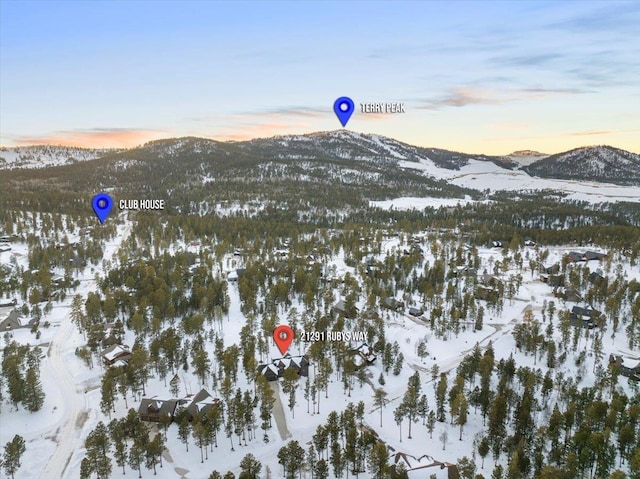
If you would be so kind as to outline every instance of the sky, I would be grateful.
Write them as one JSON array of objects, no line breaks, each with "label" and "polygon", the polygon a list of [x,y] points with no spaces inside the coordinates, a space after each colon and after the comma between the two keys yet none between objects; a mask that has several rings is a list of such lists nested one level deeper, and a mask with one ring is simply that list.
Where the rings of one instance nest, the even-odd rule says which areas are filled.
[{"label": "sky", "polygon": [[[303,1],[267,2],[73,1],[69,2],[0,0],[0,145],[58,144],[91,147],[132,147],[160,137],[198,136],[221,140],[237,140],[286,134],[299,134],[343,128],[332,110],[336,97],[350,96],[357,107],[346,128],[356,132],[381,134],[416,145],[473,153],[506,154],[523,148],[552,154],[581,146],[606,144],[640,153],[640,2],[636,1],[501,1],[321,2]],[[404,102],[405,114],[367,114],[359,111],[363,102]]]}]

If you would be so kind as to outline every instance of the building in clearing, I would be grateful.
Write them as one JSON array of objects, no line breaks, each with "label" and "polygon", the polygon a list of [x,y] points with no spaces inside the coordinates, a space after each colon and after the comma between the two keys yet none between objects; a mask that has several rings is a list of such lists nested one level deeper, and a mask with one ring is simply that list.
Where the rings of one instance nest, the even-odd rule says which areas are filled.
[{"label": "building in clearing", "polygon": [[35,318],[29,319],[21,316],[17,309],[12,309],[9,313],[0,323],[0,330],[1,332],[13,330],[20,328],[25,328],[33,326],[37,321]]},{"label": "building in clearing", "polygon": [[618,356],[610,355],[609,360],[610,367],[614,364],[618,366],[620,374],[631,379],[636,381],[640,381],[640,362],[636,360],[635,363],[630,361],[626,363],[622,357]]},{"label": "building in clearing", "polygon": [[127,364],[130,359],[132,355],[131,351],[127,345],[114,344],[110,346],[103,350],[102,354],[103,362],[106,366],[110,366],[123,365]]},{"label": "building in clearing", "polygon": [[284,376],[285,370],[292,368],[296,370],[299,376],[308,377],[309,362],[306,356],[292,356],[287,353],[284,357],[275,359],[270,363],[258,365],[257,370],[258,374],[263,375],[268,381],[275,381],[279,378]]},{"label": "building in clearing", "polygon": [[366,343],[364,343],[356,348],[351,350],[353,357],[353,361],[356,367],[359,368],[372,364],[377,360],[377,356],[371,347]]},{"label": "building in clearing", "polygon": [[162,416],[167,415],[172,421],[174,416],[176,408],[180,401],[177,399],[171,399],[165,400],[154,398],[142,398],[138,411],[141,421],[160,422]]},{"label": "building in clearing", "polygon": [[203,416],[213,408],[217,408],[222,409],[222,402],[217,398],[212,397],[205,389],[201,389],[192,399],[187,408],[190,422],[197,415]]}]

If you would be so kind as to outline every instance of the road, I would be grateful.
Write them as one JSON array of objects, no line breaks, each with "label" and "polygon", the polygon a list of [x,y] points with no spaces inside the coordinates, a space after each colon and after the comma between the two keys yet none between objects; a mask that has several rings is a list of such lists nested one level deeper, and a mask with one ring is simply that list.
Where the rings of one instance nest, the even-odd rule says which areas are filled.
[{"label": "road", "polygon": [[[41,478],[46,479],[63,479],[70,476],[67,468],[74,452],[82,448],[82,429],[88,414],[84,387],[76,382],[69,363],[65,359],[65,354],[73,354],[74,347],[70,342],[75,327],[68,313],[61,322],[57,331],[52,339],[48,353],[48,360],[43,363],[43,373],[53,377],[63,399],[64,414],[55,433],[56,449],[48,462]],[[117,236],[111,241],[106,244],[104,259],[111,259],[131,230],[131,224],[119,227]],[[90,292],[97,289],[93,273],[85,272],[80,288],[72,295],[79,294],[84,297]]]},{"label": "road", "polygon": [[79,394],[71,372],[64,360],[64,356],[69,339],[75,327],[68,316],[61,324],[51,343],[46,369],[43,373],[49,375],[54,378],[64,399],[63,405],[65,409],[61,425],[56,432],[55,439],[57,446],[44,471],[43,478],[63,478],[73,451],[81,447],[79,443],[81,428],[76,427],[78,422],[86,412],[86,404],[83,396]]}]

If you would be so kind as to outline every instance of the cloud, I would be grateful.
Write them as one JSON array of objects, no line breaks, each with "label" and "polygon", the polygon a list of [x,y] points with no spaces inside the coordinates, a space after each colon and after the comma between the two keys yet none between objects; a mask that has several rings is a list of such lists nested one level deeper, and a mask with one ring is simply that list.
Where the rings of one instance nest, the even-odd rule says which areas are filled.
[{"label": "cloud", "polygon": [[24,145],[43,145],[43,144],[92,148],[106,148],[110,147],[123,148],[127,148],[139,145],[149,140],[161,138],[167,132],[163,130],[153,130],[129,128],[94,128],[90,129],[81,129],[58,131],[48,135],[34,136],[19,136],[11,138],[14,144],[19,146]]},{"label": "cloud", "polygon": [[569,136],[591,136],[608,135],[626,133],[633,133],[640,132],[640,129],[628,129],[624,130],[600,130],[584,131],[578,132],[568,133]]},{"label": "cloud", "polygon": [[426,101],[422,100],[422,105],[417,109],[433,110],[437,110],[444,107],[463,107],[471,105],[500,105],[511,102],[529,99],[550,97],[560,95],[568,95],[588,93],[590,91],[574,88],[545,88],[537,87],[505,90],[505,89],[496,90],[471,87],[458,87],[452,89],[447,93],[439,98]]},{"label": "cloud", "polygon": [[421,109],[433,110],[448,106],[451,107],[462,107],[470,105],[484,104],[497,105],[505,101],[496,97],[495,93],[489,90],[485,90],[476,88],[464,87],[452,88],[446,95],[432,101],[428,101],[418,108]]},{"label": "cloud", "polygon": [[[621,34],[630,33],[637,35],[638,22],[640,19],[640,4],[634,1],[628,2],[614,2],[604,7],[586,13],[580,13],[570,18],[548,24],[547,27],[553,29],[570,30],[580,32],[585,32],[591,34],[599,32],[608,32]],[[584,9],[577,9],[579,13]]]},{"label": "cloud", "polygon": [[503,66],[518,67],[537,66],[537,67],[548,64],[560,59],[564,59],[564,55],[557,53],[544,53],[542,54],[536,54],[514,55],[494,57],[488,60],[491,63]]}]

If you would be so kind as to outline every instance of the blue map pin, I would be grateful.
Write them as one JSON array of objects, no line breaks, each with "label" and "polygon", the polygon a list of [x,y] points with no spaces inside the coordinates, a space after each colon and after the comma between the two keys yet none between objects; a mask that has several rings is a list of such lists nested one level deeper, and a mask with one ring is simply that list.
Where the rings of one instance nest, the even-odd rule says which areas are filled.
[{"label": "blue map pin", "polygon": [[113,200],[107,193],[101,192],[94,196],[92,200],[92,207],[101,223],[104,223],[111,211],[113,206]]},{"label": "blue map pin", "polygon": [[345,127],[354,111],[354,103],[352,99],[348,97],[339,97],[334,103],[334,111],[339,119],[343,127]]}]

